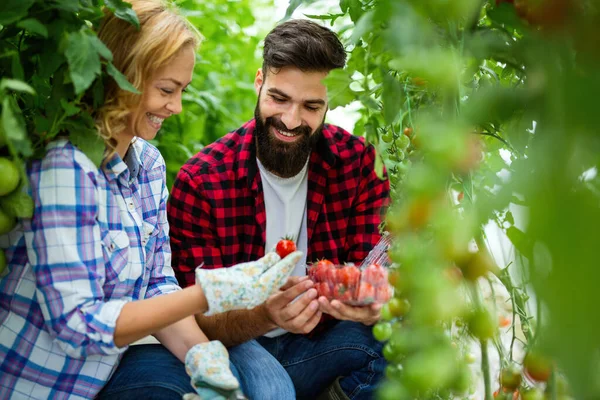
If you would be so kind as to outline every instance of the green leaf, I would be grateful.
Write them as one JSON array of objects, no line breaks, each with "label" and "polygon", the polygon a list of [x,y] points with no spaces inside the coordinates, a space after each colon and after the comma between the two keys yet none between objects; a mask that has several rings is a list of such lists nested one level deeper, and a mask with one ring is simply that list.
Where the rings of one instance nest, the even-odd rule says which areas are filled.
[{"label": "green leaf", "polygon": [[18,80],[23,80],[25,79],[25,75],[23,67],[21,63],[20,57],[18,53],[17,53],[13,55],[11,62],[11,69],[13,78],[17,79]]},{"label": "green leaf", "polygon": [[112,76],[115,80],[120,88],[127,91],[137,94],[141,94],[127,79],[110,61],[107,65],[107,70],[108,74]]},{"label": "green leaf", "polygon": [[283,19],[284,21],[289,19],[297,8],[304,3],[305,4],[310,4],[314,2],[316,0],[291,0],[289,5],[287,9],[286,8],[286,13]]},{"label": "green leaf", "polygon": [[380,107],[377,101],[370,96],[366,94],[363,94],[359,96],[359,100],[366,106],[371,109],[376,111],[380,111]]},{"label": "green leaf", "polygon": [[7,96],[3,98],[2,118],[2,122],[5,133],[8,138],[12,140],[23,140],[26,136],[26,131],[24,122],[22,118],[20,110],[18,106],[11,97]]},{"label": "green leaf", "polygon": [[69,117],[75,115],[80,112],[80,108],[76,106],[72,103],[67,101],[63,98],[59,100],[62,107],[65,111],[66,116]]},{"label": "green leaf", "polygon": [[340,106],[345,106],[356,99],[354,92],[350,89],[350,85],[353,81],[348,70],[336,69],[329,72],[328,76],[323,80],[327,88],[329,103],[329,109],[334,109]]},{"label": "green leaf", "polygon": [[521,29],[525,27],[521,19],[517,16],[514,5],[507,2],[503,2],[494,7],[487,10],[487,15],[491,21],[497,24],[508,27]]},{"label": "green leaf", "polygon": [[377,176],[380,180],[385,180],[384,171],[384,163],[380,154],[375,150],[376,154],[375,165],[375,172]]},{"label": "green leaf", "polygon": [[77,32],[69,33],[67,40],[67,47],[65,51],[65,55],[69,64],[69,73],[74,86],[76,94],[80,94],[87,89],[101,72],[101,67],[100,58],[93,41],[94,36],[84,29]]},{"label": "green leaf", "polygon": [[48,37],[48,29],[41,22],[34,18],[28,18],[17,23],[17,27],[23,28],[32,33],[34,33],[46,38]]},{"label": "green leaf", "polygon": [[132,8],[131,4],[125,1],[121,0],[104,0],[104,3],[109,10],[113,12],[115,16],[132,24],[139,30],[140,26],[139,20],[136,13]]},{"label": "green leaf", "polygon": [[0,81],[0,90],[4,90],[9,89],[15,91],[21,92],[25,92],[30,94],[35,95],[35,90],[31,86],[24,82],[19,80],[5,78]]},{"label": "green leaf", "polygon": [[80,7],[79,0],[55,0],[51,3],[54,3],[54,8],[72,13],[77,13],[80,9]]},{"label": "green leaf", "polygon": [[362,15],[363,15],[363,12],[361,0],[349,0],[349,6],[348,10],[352,21],[355,23],[357,23]]},{"label": "green leaf", "polygon": [[351,43],[356,44],[364,36],[369,33],[373,31],[374,25],[374,20],[375,12],[372,10],[362,15],[356,24],[352,33],[351,39]]},{"label": "green leaf", "polygon": [[29,139],[26,135],[26,130],[25,123],[18,105],[11,96],[5,96],[2,105],[2,124],[5,136],[6,139],[10,140],[16,150],[26,157],[29,157],[32,153],[31,144]]},{"label": "green leaf", "polygon": [[385,74],[384,77],[382,98],[383,106],[383,115],[385,122],[389,125],[393,124],[398,117],[404,100],[404,91],[402,85],[396,78],[389,74]]},{"label": "green leaf", "polygon": [[510,226],[506,231],[506,233],[509,239],[515,247],[521,254],[529,259],[531,259],[533,252],[533,246],[530,240],[524,232],[514,226]]},{"label": "green leaf", "polygon": [[6,26],[20,20],[27,15],[29,8],[34,4],[35,0],[4,0],[0,2],[0,25]]},{"label": "green leaf", "polygon": [[69,140],[82,151],[95,165],[100,166],[103,158],[105,148],[105,144],[101,137],[99,136],[97,131],[93,126],[93,122],[90,116],[82,114],[80,117],[65,123],[65,127],[69,132]]},{"label": "green leaf", "polygon": [[91,35],[90,34],[90,39],[91,43],[94,48],[100,55],[100,56],[109,61],[113,61],[113,55],[112,53],[106,46],[97,36]]}]

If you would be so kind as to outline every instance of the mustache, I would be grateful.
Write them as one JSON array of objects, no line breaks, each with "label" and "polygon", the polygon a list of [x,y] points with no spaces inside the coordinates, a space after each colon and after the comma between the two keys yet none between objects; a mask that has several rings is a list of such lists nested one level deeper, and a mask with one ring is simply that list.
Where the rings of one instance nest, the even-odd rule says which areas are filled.
[{"label": "mustache", "polygon": [[266,126],[270,125],[276,129],[280,131],[282,130],[295,134],[309,135],[311,132],[311,128],[305,125],[302,125],[296,128],[292,129],[287,128],[282,121],[278,119],[274,119],[273,117],[266,118]]}]

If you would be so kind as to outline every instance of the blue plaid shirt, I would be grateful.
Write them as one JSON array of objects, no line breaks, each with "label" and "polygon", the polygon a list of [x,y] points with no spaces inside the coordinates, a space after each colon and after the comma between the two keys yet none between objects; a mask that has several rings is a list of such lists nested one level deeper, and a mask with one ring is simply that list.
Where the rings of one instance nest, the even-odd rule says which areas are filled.
[{"label": "blue plaid shirt", "polygon": [[113,340],[116,321],[124,305],[129,301],[147,298],[179,290],[172,270],[166,211],[167,192],[164,161],[155,147],[138,138],[131,146],[124,161],[117,154],[102,168],[98,168],[79,150],[65,139],[51,143],[44,159],[34,162],[28,172],[35,209],[33,218],[21,221],[13,231],[0,237],[0,247],[5,250],[9,266],[0,279],[0,398],[69,399],[93,398],[110,377],[126,348],[117,348]]}]

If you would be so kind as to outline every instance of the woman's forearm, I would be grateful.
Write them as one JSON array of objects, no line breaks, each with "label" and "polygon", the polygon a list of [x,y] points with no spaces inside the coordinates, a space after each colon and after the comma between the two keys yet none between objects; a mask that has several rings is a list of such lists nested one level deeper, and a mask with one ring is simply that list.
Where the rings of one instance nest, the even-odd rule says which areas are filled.
[{"label": "woman's forearm", "polygon": [[180,291],[143,300],[135,301],[125,304],[117,320],[114,337],[116,347],[122,347],[156,332],[185,318],[198,313],[203,313],[207,311],[208,305],[202,289],[199,285],[194,285]]},{"label": "woman's forearm", "polygon": [[154,335],[159,342],[163,345],[180,360],[185,363],[185,356],[190,348],[199,343],[209,342],[209,340],[199,327],[193,315],[188,317],[157,332]]}]

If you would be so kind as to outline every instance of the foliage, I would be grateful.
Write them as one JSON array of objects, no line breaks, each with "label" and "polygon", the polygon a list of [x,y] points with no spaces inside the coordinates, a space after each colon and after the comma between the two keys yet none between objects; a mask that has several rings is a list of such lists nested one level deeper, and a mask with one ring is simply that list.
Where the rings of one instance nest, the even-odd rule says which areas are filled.
[{"label": "foliage", "polygon": [[261,66],[261,55],[258,48],[260,40],[266,33],[259,30],[271,27],[257,27],[253,11],[257,7],[266,7],[270,4],[269,0],[252,1],[248,0],[207,2],[196,0],[185,0],[178,3],[182,11],[201,32],[205,38],[200,49],[192,82],[184,96],[183,113],[166,121],[155,142],[167,162],[168,186],[170,187],[176,174],[182,165],[201,148],[240,126],[244,122],[252,118],[257,97],[253,85],[255,73]]},{"label": "foliage", "polygon": [[[594,287],[599,277],[594,251],[600,219],[597,169],[600,142],[593,109],[600,84],[599,55],[596,38],[599,15],[594,3],[585,1],[481,0],[340,0],[340,11],[314,17],[336,23],[345,39],[351,55],[346,70],[333,72],[327,79],[331,106],[342,106],[358,99],[363,105],[356,130],[375,145],[390,174],[395,206],[387,214],[387,228],[397,236],[391,256],[398,265],[395,299],[411,303],[410,312],[400,317],[384,307],[384,315],[395,327],[383,350],[390,363],[387,383],[381,391],[382,398],[449,398],[465,392],[465,365],[452,342],[465,342],[469,334],[481,343],[485,398],[491,399],[493,389],[489,372],[488,343],[493,343],[501,355],[501,368],[524,362],[501,344],[494,312],[484,300],[481,289],[485,280],[501,282],[511,296],[513,339],[526,338],[528,353],[551,355],[556,367],[548,385],[528,379],[516,386],[523,390],[536,386],[555,399],[564,372],[576,398],[596,398],[600,395],[595,378],[598,372],[600,318],[595,310]],[[483,227],[491,221],[497,223],[517,250],[516,263],[497,267],[487,252]],[[476,149],[479,135],[485,146],[485,160],[479,169]],[[517,204],[524,212],[515,217],[512,211]],[[523,332],[514,332],[517,322]],[[292,2],[289,12],[300,4]],[[534,293],[537,303],[528,300]]]}]

